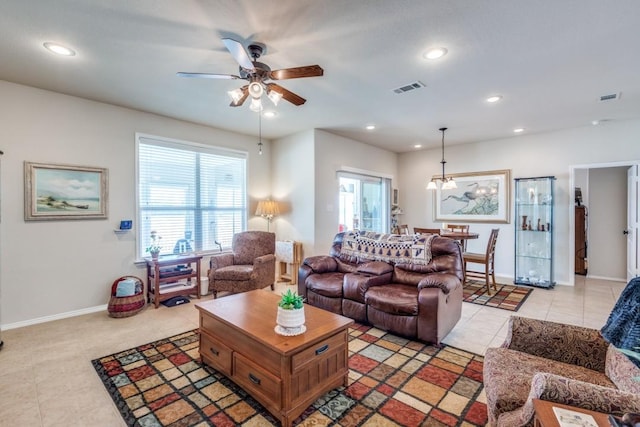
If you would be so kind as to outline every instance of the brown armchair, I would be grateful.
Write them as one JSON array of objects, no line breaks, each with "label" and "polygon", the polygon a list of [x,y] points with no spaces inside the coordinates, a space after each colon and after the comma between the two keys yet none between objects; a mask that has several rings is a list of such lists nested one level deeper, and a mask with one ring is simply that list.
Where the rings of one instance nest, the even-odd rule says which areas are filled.
[{"label": "brown armchair", "polygon": [[239,293],[270,286],[274,290],[275,272],[275,233],[261,231],[245,231],[234,235],[232,243],[232,253],[225,253],[212,256],[210,260],[210,269],[208,273],[209,285],[216,299],[218,291],[225,291],[233,293]]},{"label": "brown armchair", "polygon": [[494,427],[530,427],[534,425],[533,399],[540,399],[619,416],[626,412],[640,412],[640,383],[634,380],[640,373],[640,368],[636,367],[631,360],[606,341],[597,330],[583,327],[535,319],[511,316],[507,338],[501,347],[488,349],[485,354],[483,375],[487,401],[489,424]]}]

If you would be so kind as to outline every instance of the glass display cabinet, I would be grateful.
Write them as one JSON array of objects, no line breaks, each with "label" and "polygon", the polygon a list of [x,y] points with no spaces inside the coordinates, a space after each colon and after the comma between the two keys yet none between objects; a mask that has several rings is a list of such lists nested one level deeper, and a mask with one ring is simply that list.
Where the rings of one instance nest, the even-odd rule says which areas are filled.
[{"label": "glass display cabinet", "polygon": [[553,274],[553,233],[554,229],[553,218],[554,188],[555,177],[550,176],[546,177],[524,178],[515,179],[515,284],[520,284],[548,288],[555,286]]}]

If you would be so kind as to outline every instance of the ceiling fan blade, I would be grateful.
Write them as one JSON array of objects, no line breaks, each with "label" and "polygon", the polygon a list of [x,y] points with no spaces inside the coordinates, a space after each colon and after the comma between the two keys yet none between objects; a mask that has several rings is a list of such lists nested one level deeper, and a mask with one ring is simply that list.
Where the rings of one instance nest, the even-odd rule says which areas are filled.
[{"label": "ceiling fan blade", "polygon": [[307,100],[294,93],[274,83],[268,83],[267,86],[269,90],[273,90],[277,92],[282,94],[282,98],[293,104],[299,106],[305,103]]},{"label": "ceiling fan blade", "polygon": [[240,77],[235,75],[223,74],[201,73],[180,72],[176,72],[177,76],[181,77],[194,78],[198,78],[221,79],[240,79]]},{"label": "ceiling fan blade", "polygon": [[231,107],[238,107],[242,105],[243,105],[249,94],[248,87],[250,86],[246,85],[239,89],[243,92],[243,96],[239,99],[237,103],[232,101],[230,104]]},{"label": "ceiling fan blade", "polygon": [[235,40],[228,38],[223,38],[222,40],[226,47],[234,58],[239,64],[242,68],[253,71],[255,70],[255,68],[252,61],[243,45],[239,42]]},{"label": "ceiling fan blade", "polygon": [[304,66],[284,69],[276,70],[271,72],[271,78],[274,80],[280,80],[310,77],[323,76],[323,69],[318,65],[311,65],[309,66]]}]

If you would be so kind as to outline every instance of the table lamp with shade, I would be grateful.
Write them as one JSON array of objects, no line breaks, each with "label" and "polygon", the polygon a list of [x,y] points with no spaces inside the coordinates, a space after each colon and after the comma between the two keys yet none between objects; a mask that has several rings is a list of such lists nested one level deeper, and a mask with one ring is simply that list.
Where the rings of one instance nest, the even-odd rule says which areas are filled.
[{"label": "table lamp with shade", "polygon": [[255,214],[255,215],[260,216],[267,219],[268,223],[268,227],[267,231],[269,231],[271,222],[275,216],[280,214],[278,203],[276,201],[268,200],[263,200],[258,202],[257,208]]}]

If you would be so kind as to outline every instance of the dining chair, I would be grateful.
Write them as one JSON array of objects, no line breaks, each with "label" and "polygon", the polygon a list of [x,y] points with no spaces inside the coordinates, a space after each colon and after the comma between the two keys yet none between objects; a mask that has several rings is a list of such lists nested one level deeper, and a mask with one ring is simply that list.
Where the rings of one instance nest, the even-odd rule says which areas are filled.
[{"label": "dining chair", "polygon": [[440,229],[438,228],[424,228],[414,227],[413,229],[415,234],[440,234]]},{"label": "dining chair", "polygon": [[[469,231],[469,227],[471,226],[464,224],[446,224],[443,226],[443,230],[449,231],[454,233],[459,232],[464,233],[468,233]],[[466,239],[459,239],[460,244],[463,252],[467,250],[467,246]]]},{"label": "dining chair", "polygon": [[[497,289],[495,279],[494,266],[495,250],[499,229],[492,229],[488,241],[486,251],[485,253],[479,253],[463,252],[464,276],[464,281],[468,277],[474,277],[484,279],[488,294],[491,295],[490,283],[489,281],[491,275],[491,285],[495,291]],[[467,263],[484,264],[484,271],[472,270],[467,267]]]},{"label": "dining chair", "polygon": [[410,234],[409,230],[409,226],[406,224],[400,224],[402,225],[398,225],[398,234],[401,234],[406,235]]}]

